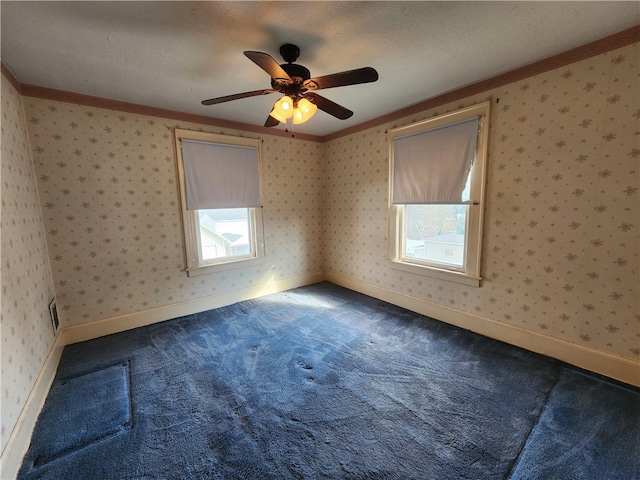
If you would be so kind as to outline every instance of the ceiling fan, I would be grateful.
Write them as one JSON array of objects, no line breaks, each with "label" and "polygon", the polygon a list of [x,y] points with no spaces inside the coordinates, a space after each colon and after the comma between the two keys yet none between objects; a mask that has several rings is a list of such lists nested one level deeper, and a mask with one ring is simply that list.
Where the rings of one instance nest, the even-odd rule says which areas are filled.
[{"label": "ceiling fan", "polygon": [[347,119],[354,115],[352,111],[326,98],[313,92],[317,90],[373,82],[378,80],[378,72],[373,68],[367,67],[341,72],[319,77],[311,78],[309,70],[304,66],[294,63],[300,55],[300,50],[298,46],[291,44],[283,44],[279,50],[281,55],[286,63],[278,64],[269,54],[255,51],[244,51],[243,54],[271,76],[271,88],[218,97],[202,101],[202,105],[211,105],[244,98],[274,93],[284,94],[275,104],[264,125],[266,127],[272,127],[277,125],[281,122],[286,123],[289,118],[296,124],[302,123],[311,118],[318,108],[341,120]]}]

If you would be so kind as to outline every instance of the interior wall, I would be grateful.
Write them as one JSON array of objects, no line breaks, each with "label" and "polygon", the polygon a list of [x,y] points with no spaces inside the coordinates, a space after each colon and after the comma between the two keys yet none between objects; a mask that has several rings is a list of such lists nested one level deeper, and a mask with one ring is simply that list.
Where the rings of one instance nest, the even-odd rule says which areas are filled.
[{"label": "interior wall", "polygon": [[[638,43],[424,112],[334,140],[326,145],[324,227],[326,272],[464,312],[637,361],[640,357],[639,220],[640,216],[638,150]],[[483,253],[483,285],[477,288],[395,270],[387,260],[388,147],[385,130],[487,100],[492,100]]]},{"label": "interior wall", "polygon": [[263,164],[262,193],[267,262],[259,266],[235,268],[220,273],[191,277],[186,276],[172,128],[176,127],[232,135],[250,136],[255,134],[98,108],[25,97],[24,101],[34,152],[34,160],[62,325],[65,327],[189,301],[269,282],[323,272],[322,233],[321,144],[273,136],[263,136]]},{"label": "interior wall", "polygon": [[49,303],[55,294],[45,240],[44,227],[36,185],[25,121],[20,95],[9,81],[2,75],[1,92],[2,112],[1,135],[1,170],[2,186],[0,190],[2,208],[1,219],[1,298],[0,302],[1,362],[1,378],[2,392],[0,398],[2,422],[0,436],[0,448],[3,452],[8,439],[26,402],[30,392],[54,342],[54,334],[49,315]]},{"label": "interior wall", "polygon": [[[229,292],[265,282],[328,272],[380,287],[392,293],[422,299],[509,325],[635,360],[640,357],[639,322],[639,216],[637,44],[446,105],[325,143],[265,136],[263,146],[264,175],[263,192],[267,262],[261,267],[190,278],[185,275],[171,128],[176,127],[247,136],[251,133],[29,97],[23,97],[2,77],[2,304],[2,444],[3,448],[54,341],[47,307],[55,288],[63,327],[76,325]],[[492,100],[482,288],[474,288],[393,270],[387,261],[387,218],[388,158],[385,130],[488,99]]]}]

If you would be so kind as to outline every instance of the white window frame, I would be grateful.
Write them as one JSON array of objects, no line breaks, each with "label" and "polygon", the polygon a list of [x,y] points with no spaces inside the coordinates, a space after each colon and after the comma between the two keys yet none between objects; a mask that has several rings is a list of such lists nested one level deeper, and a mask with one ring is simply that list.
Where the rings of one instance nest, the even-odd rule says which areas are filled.
[{"label": "white window frame", "polygon": [[262,163],[261,140],[257,139],[186,130],[175,128],[174,134],[178,176],[179,192],[181,204],[186,271],[188,276],[200,275],[219,272],[242,267],[246,267],[265,262],[264,228],[263,223],[262,208],[249,208],[249,214],[251,254],[205,260],[202,258],[201,251],[200,227],[198,215],[198,210],[188,210],[187,205],[185,175],[181,144],[181,139],[237,146],[257,148],[259,177],[262,178]]},{"label": "white window frame", "polygon": [[[490,101],[479,104],[408,125],[392,129],[388,132],[389,156],[389,254],[388,258],[393,268],[412,273],[473,286],[480,286],[482,281],[481,270],[482,236],[483,227],[486,177],[486,167],[488,150],[489,117]],[[404,220],[404,205],[396,205],[392,204],[394,164],[394,138],[417,133],[434,128],[464,121],[474,117],[480,117],[476,156],[470,172],[470,197],[476,201],[468,206],[465,231],[464,260],[462,267],[427,262],[403,256]]]}]

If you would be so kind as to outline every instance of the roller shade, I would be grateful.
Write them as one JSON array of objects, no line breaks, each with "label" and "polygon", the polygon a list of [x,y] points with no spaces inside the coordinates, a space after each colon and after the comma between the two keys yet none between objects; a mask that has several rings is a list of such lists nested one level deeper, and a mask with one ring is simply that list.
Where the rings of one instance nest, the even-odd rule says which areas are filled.
[{"label": "roller shade", "polygon": [[476,153],[479,117],[475,117],[455,124],[447,125],[393,139],[393,184],[392,203],[397,204],[454,204],[471,203],[475,199],[463,199],[463,194]]},{"label": "roller shade", "polygon": [[187,210],[260,207],[258,156],[258,148],[181,139],[181,144],[185,178]]}]

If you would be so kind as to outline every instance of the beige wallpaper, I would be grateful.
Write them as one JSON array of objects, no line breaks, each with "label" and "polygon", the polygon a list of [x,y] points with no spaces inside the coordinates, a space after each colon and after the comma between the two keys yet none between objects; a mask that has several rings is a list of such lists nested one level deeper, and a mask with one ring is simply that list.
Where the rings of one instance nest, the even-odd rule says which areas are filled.
[{"label": "beige wallpaper", "polygon": [[216,274],[193,277],[186,277],[182,239],[172,127],[241,135],[245,133],[174,122],[162,119],[34,98],[24,98],[27,120],[35,153],[34,160],[62,325],[68,326],[187,301],[252,286],[271,279],[280,280],[322,271],[322,217],[321,144],[265,135],[263,144],[263,206],[267,263],[257,267],[235,269]]},{"label": "beige wallpaper", "polygon": [[[332,141],[326,151],[324,228],[325,232],[325,269],[374,285],[599,350],[634,359],[640,359],[639,195],[640,123],[638,72],[640,55],[636,44],[445,106]],[[385,130],[487,100],[492,99],[487,201],[485,213],[483,287],[474,288],[393,270],[387,262],[387,196],[388,168]]]},{"label": "beige wallpaper", "polygon": [[[328,270],[402,294],[409,295],[578,344],[630,358],[640,359],[639,174],[638,45],[634,45],[391,123],[321,144],[265,135],[263,196],[267,263],[260,267],[189,278],[185,275],[171,128],[177,127],[231,134],[252,134],[34,98],[23,98],[24,119],[19,94],[2,78],[2,317],[2,445],[6,440],[53,342],[47,306],[55,288],[63,326],[70,326],[240,289],[271,279],[287,279]],[[387,262],[387,198],[388,162],[385,130],[488,99],[492,101],[483,273],[486,279],[480,289],[392,270]],[[33,171],[30,162],[29,143],[33,152]]]},{"label": "beige wallpaper", "polygon": [[11,84],[2,75],[1,98],[2,107],[1,134],[1,206],[1,298],[0,326],[1,344],[1,390],[0,399],[1,419],[0,445],[3,449],[53,343],[54,335],[49,316],[48,304],[54,295],[54,290],[45,242],[45,235],[20,96]]}]

